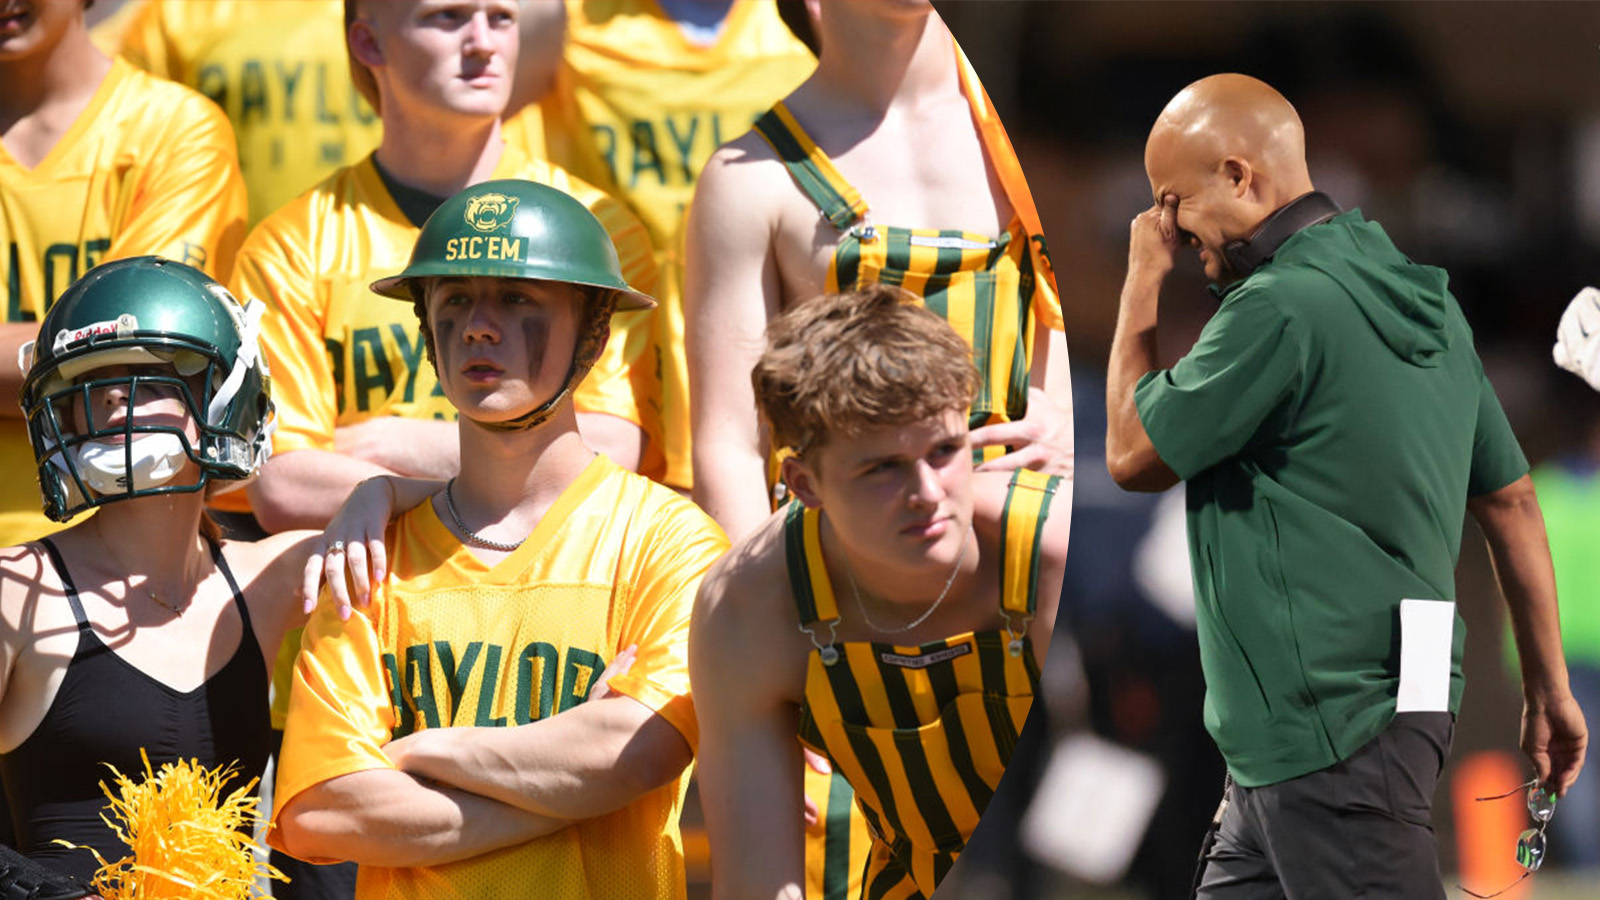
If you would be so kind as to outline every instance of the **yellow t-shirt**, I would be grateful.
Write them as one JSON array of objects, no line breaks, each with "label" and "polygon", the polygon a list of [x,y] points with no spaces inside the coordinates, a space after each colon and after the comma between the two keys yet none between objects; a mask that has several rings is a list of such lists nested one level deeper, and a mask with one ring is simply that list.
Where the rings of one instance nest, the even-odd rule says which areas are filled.
[{"label": "yellow t-shirt", "polygon": [[[336,428],[383,415],[454,420],[456,412],[443,395],[432,367],[428,365],[411,304],[371,293],[370,282],[405,269],[419,230],[399,209],[369,158],[339,171],[255,227],[240,252],[233,286],[236,296],[260,298],[268,304],[262,339],[272,374],[278,422],[273,449],[277,453],[309,448],[332,450]],[[528,158],[508,144],[493,177],[523,178],[561,189],[581,200],[605,226],[618,250],[627,282],[648,294],[657,284],[655,265],[644,229],[622,204],[546,162]],[[643,349],[643,337],[635,337],[632,357],[627,356],[630,334],[644,335],[650,313],[629,311],[614,317],[612,338],[602,359],[580,386],[574,399],[579,409],[640,420],[628,371]]]},{"label": "yellow t-shirt", "polygon": [[353,86],[348,70],[341,0],[273,0],[146,0],[127,29],[120,52],[137,66],[200,91],[221,106],[236,130],[239,155],[249,192],[249,222],[258,222],[336,169],[357,161],[378,145],[382,124]]},{"label": "yellow t-shirt", "polygon": [[[45,158],[29,170],[0,146],[0,284],[6,285],[6,322],[37,322],[67,286],[96,263],[153,253],[194,265],[223,281],[230,275],[235,252],[245,234],[245,192],[229,124],[215,106],[191,90],[148,75],[117,59],[88,105]],[[60,527],[43,517],[34,460],[21,419],[0,419],[0,471],[8,473],[0,489],[0,546],[25,542]]]},{"label": "yellow t-shirt", "polygon": [[[342,623],[330,603],[321,604],[308,625],[296,670],[274,801],[274,818],[300,792],[339,775],[391,766],[380,747],[391,739],[426,727],[511,726],[540,720],[584,701],[604,667],[624,648],[637,645],[637,658],[627,675],[612,679],[610,687],[657,712],[697,746],[697,725],[689,692],[686,651],[691,607],[700,579],[728,543],[712,520],[687,501],[600,456],[567,488],[520,549],[490,568],[459,543],[427,502],[401,517],[389,530],[390,573],[369,606]],[[361,867],[356,898],[472,897],[477,898],[684,898],[686,889],[678,819],[688,773],[611,814],[584,821],[540,839],[455,863],[427,868]],[[267,839],[281,848],[281,835],[274,824]]]},{"label": "yellow t-shirt", "polygon": [[[646,414],[659,421],[645,423],[654,445],[664,449],[664,458],[648,461],[645,472],[677,488],[692,485],[686,362],[684,358],[680,260],[683,216],[704,163],[720,144],[743,133],[766,109],[797,86],[816,66],[811,52],[787,29],[770,0],[733,3],[716,43],[706,47],[691,43],[653,0],[569,0],[567,48],[557,84],[538,109],[547,156],[629,204],[650,231],[662,272],[661,306],[651,325],[655,380]],[[520,133],[514,118],[507,134]]]}]

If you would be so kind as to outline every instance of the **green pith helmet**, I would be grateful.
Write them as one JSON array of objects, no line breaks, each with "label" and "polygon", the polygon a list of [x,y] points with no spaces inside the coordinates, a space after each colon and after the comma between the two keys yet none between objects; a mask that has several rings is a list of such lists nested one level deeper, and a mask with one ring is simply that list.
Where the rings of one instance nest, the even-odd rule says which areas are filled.
[{"label": "green pith helmet", "polygon": [[[221,284],[183,263],[147,256],[114,261],[91,269],[56,300],[41,324],[21,393],[47,516],[60,522],[88,507],[149,494],[192,492],[254,477],[270,451],[273,411],[265,362],[258,356],[257,334],[263,305],[241,306]],[[180,427],[142,423],[127,414],[120,423],[108,424],[93,399],[120,388],[127,398],[112,408],[129,413],[153,393],[180,396],[200,432],[196,446]],[[198,465],[198,477],[189,483],[170,483],[187,458]],[[113,366],[132,367],[124,374],[96,377],[95,370]]]},{"label": "green pith helmet", "polygon": [[429,279],[481,277],[534,280],[574,285],[585,296],[584,319],[580,322],[572,362],[561,390],[531,411],[510,421],[479,423],[489,429],[506,431],[526,430],[546,421],[584,378],[606,348],[613,311],[654,308],[655,300],[629,286],[622,274],[616,250],[606,229],[582,203],[560,190],[527,180],[503,179],[472,185],[444,201],[422,225],[407,268],[399,274],[373,282],[370,289],[383,296],[413,301],[427,357],[437,368],[437,353],[426,307],[425,286]]},{"label": "green pith helmet", "polygon": [[445,201],[423,224],[407,268],[399,274],[373,282],[370,289],[383,296],[410,301],[414,296],[408,284],[412,279],[479,276],[541,280],[589,286],[617,292],[617,309],[628,310],[654,307],[654,299],[630,287],[622,274],[616,250],[606,229],[580,201],[557,189],[527,180],[505,179],[470,186]]}]

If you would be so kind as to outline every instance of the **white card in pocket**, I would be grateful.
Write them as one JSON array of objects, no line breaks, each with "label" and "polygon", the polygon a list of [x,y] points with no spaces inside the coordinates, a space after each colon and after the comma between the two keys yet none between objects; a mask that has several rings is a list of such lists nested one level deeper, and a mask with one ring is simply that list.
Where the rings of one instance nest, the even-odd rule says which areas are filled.
[{"label": "white card in pocket", "polygon": [[1396,712],[1425,712],[1448,711],[1455,611],[1453,601],[1403,599],[1400,606],[1401,647],[1400,662],[1400,677]]}]

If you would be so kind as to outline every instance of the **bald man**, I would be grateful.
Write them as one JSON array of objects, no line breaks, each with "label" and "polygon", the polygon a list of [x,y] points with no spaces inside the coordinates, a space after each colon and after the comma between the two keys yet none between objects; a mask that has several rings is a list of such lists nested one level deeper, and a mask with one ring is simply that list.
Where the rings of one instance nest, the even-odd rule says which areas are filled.
[{"label": "bald man", "polygon": [[[1562,794],[1581,770],[1588,733],[1567,683],[1550,557],[1526,462],[1483,371],[1444,271],[1408,261],[1379,226],[1315,191],[1305,161],[1303,128],[1292,106],[1269,85],[1241,75],[1217,75],[1191,84],[1173,98],[1151,129],[1144,156],[1155,204],[1132,221],[1128,269],[1108,377],[1108,467],[1123,488],[1154,491],[1187,481],[1189,530],[1209,726],[1233,780],[1196,880],[1201,898],[1443,898],[1431,821],[1431,803],[1461,700],[1464,627],[1454,607],[1454,575],[1465,508],[1485,533],[1520,652],[1525,705],[1522,739],[1539,787]],[[1155,368],[1158,294],[1183,243],[1196,249],[1221,304],[1190,352],[1169,369]]]}]

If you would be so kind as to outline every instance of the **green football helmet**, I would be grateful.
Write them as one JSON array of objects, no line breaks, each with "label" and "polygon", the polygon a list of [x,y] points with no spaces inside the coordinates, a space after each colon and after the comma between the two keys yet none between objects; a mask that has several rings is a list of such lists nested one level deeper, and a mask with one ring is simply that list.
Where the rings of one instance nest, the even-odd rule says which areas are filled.
[{"label": "green football helmet", "polygon": [[382,296],[413,301],[429,361],[436,365],[436,352],[425,304],[426,284],[433,279],[449,277],[487,277],[561,282],[579,287],[587,298],[585,322],[581,323],[571,368],[561,391],[531,412],[507,422],[481,424],[499,430],[526,430],[549,418],[557,404],[571,394],[605,349],[613,311],[654,308],[656,301],[626,284],[615,248],[605,228],[583,204],[563,191],[528,180],[504,179],[472,185],[443,202],[422,226],[406,270],[373,283],[371,289]]},{"label": "green football helmet", "polygon": [[[257,337],[263,304],[241,305],[220,283],[183,263],[149,256],[112,261],[92,269],[61,294],[41,323],[37,340],[22,350],[26,375],[21,396],[47,516],[60,522],[83,510],[132,497],[233,488],[254,476],[269,454],[274,417],[266,365],[258,351]],[[180,396],[199,433],[193,444],[183,427],[139,421],[134,409],[153,395]],[[194,479],[173,483],[186,460],[197,464]],[[96,376],[96,371],[120,366],[118,373]]]}]

